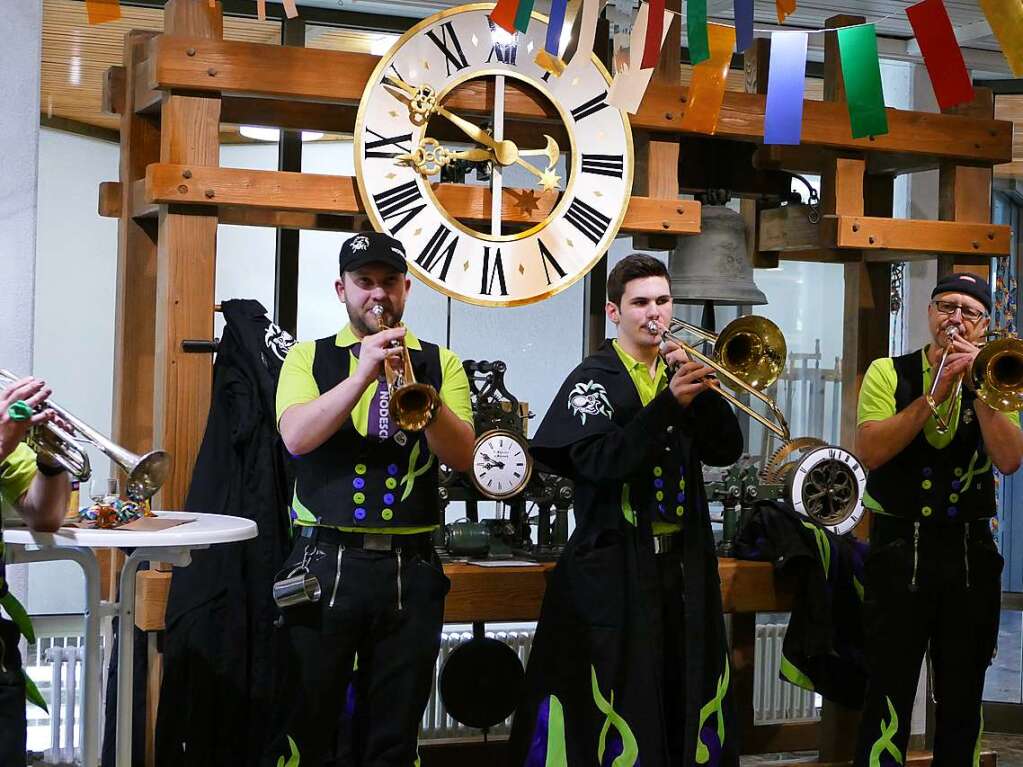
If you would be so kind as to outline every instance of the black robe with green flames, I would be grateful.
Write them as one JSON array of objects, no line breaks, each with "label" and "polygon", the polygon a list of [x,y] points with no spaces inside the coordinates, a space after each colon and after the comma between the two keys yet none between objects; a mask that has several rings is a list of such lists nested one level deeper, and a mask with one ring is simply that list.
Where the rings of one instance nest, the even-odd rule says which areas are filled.
[{"label": "black robe with green flames", "polygon": [[[516,714],[511,740],[514,767],[691,767],[736,767],[739,754],[716,557],[700,463],[727,465],[739,458],[743,442],[735,415],[723,398],[708,390],[684,408],[664,389],[645,407],[610,341],[568,375],[530,446],[536,461],[575,480],[575,529],[550,577],[527,671],[526,694]],[[683,532],[673,537],[685,584],[674,593],[664,593],[657,556],[654,552],[652,521],[681,523]],[[664,616],[677,605],[684,628],[677,651],[683,661],[684,689],[664,689]],[[685,716],[666,715],[666,700]],[[668,743],[683,741],[682,755]],[[684,739],[667,737],[684,727]]]}]

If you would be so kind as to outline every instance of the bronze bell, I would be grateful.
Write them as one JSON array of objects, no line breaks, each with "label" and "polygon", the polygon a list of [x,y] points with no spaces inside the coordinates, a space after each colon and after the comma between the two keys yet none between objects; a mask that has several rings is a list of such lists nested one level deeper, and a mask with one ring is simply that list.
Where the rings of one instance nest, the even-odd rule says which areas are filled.
[{"label": "bronze bell", "polygon": [[753,270],[747,254],[746,235],[746,224],[741,214],[725,206],[709,205],[704,204],[701,213],[701,234],[681,238],[678,245],[669,257],[669,269],[671,277],[671,293],[675,303],[703,304],[709,302],[720,305],[762,305],[767,303],[766,297],[753,281]]}]

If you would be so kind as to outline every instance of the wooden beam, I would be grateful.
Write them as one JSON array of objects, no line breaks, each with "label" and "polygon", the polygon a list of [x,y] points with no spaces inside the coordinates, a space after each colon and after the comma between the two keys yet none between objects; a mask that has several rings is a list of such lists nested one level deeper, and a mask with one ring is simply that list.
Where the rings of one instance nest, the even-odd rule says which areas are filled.
[{"label": "wooden beam", "polygon": [[[144,198],[146,204],[243,207],[286,212],[341,215],[363,215],[365,210],[353,177],[183,165],[153,164],[147,171]],[[632,197],[621,231],[694,234],[700,231],[700,204],[692,201]],[[490,217],[490,190],[481,186],[456,184],[438,184],[433,187],[438,200],[455,218],[474,221],[488,221]],[[555,193],[534,194],[529,190],[508,189],[503,196],[503,221],[525,224],[539,223],[546,217],[556,200]],[[523,198],[528,198],[529,204],[523,204]]]},{"label": "wooden beam", "polygon": [[829,247],[869,250],[893,250],[942,254],[969,254],[989,256],[1003,256],[1009,253],[1011,232],[1008,226],[940,221],[897,219],[879,217],[842,215],[822,217],[823,238]]},{"label": "wooden beam", "polygon": [[[379,57],[368,54],[305,49],[239,42],[208,41],[166,36],[153,41],[151,71],[145,82],[136,83],[136,90],[171,89],[304,100],[315,102],[357,104]],[[802,144],[950,158],[962,163],[1001,164],[1012,160],[1012,123],[1007,121],[887,109],[889,134],[853,140],[844,102],[804,101]],[[689,87],[651,82],[637,114],[629,117],[633,128],[667,134],[679,134]],[[726,92],[716,136],[762,143],[766,95]],[[557,119],[551,105],[537,95],[519,92],[509,95],[505,110],[509,118],[538,121]],[[449,107],[469,113],[488,114],[492,107],[492,95],[483,83],[470,84],[452,97]]]}]

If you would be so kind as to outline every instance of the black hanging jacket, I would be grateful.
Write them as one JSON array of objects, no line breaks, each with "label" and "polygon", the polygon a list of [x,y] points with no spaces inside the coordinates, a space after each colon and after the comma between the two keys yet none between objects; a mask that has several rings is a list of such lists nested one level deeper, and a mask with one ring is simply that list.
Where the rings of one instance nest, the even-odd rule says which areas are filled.
[{"label": "black hanging jacket", "polygon": [[798,514],[785,502],[763,501],[758,503],[736,540],[737,558],[772,561],[778,574],[783,574],[796,589],[791,617],[784,639],[780,677],[805,689],[818,691],[824,698],[851,708],[862,708],[867,680],[862,609],[863,591],[863,566],[869,546],[851,535],[838,536]]},{"label": "black hanging jacket", "polygon": [[164,669],[157,725],[157,764],[161,767],[221,767],[259,763],[280,665],[273,626],[276,614],[271,595],[273,578],[288,554],[290,539],[288,509],[292,484],[286,451],[275,427],[275,393],[281,365],[294,340],[266,317],[264,307],[256,300],[229,300],[222,304],[226,325],[215,364],[211,408],[186,503],[188,512],[228,514],[255,520],[260,532],[253,540],[195,550],[191,566],[174,569],[167,611],[167,625],[163,641]]}]

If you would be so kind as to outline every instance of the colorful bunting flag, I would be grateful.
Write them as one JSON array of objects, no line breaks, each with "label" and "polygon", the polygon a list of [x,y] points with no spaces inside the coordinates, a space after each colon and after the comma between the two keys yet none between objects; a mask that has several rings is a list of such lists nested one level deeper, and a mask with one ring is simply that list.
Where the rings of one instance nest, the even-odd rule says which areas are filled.
[{"label": "colorful bunting flag", "polygon": [[578,38],[576,47],[570,58],[566,58],[565,72],[569,72],[576,68],[583,66],[590,60],[593,50],[597,25],[601,9],[600,0],[581,0],[581,19],[578,34]]},{"label": "colorful bunting flag", "polygon": [[1023,4],[1018,0],[980,0],[980,4],[996,38],[999,42],[1003,53],[1013,73],[1017,77],[1023,76]]},{"label": "colorful bunting flag", "polygon": [[681,124],[684,131],[711,134],[715,133],[725,89],[727,75],[735,42],[735,31],[734,27],[708,23],[706,27],[709,39],[710,57],[706,60],[693,68],[693,76],[690,84],[688,98]]},{"label": "colorful bunting flag", "polygon": [[89,25],[94,25],[116,20],[121,18],[121,13],[119,0],[86,0],[86,6],[88,21]]},{"label": "colorful bunting flag", "polygon": [[296,5],[295,0],[282,0],[282,2],[287,18],[296,18],[298,15],[298,11]]},{"label": "colorful bunting flag", "polygon": [[877,49],[876,29],[872,23],[837,29],[842,72],[853,139],[873,135],[882,135],[888,132]]},{"label": "colorful bunting flag", "polygon": [[535,61],[540,67],[558,77],[563,73],[565,66],[564,62],[559,55],[562,33],[566,17],[567,0],[553,0],[546,36],[544,48],[537,54]]},{"label": "colorful bunting flag", "polygon": [[742,53],[752,44],[754,16],[753,10],[753,0],[734,0],[733,5],[736,33],[736,52]]},{"label": "colorful bunting flag", "polygon": [[528,2],[531,8],[532,4],[529,0],[499,0],[491,13],[490,18],[493,22],[511,34],[513,34],[517,31],[516,22],[518,18],[520,2]]},{"label": "colorful bunting flag", "polygon": [[662,42],[664,38],[662,32],[664,25],[664,16],[665,0],[648,0],[649,10],[641,65],[642,69],[655,68],[659,61]]},{"label": "colorful bunting flag", "polygon": [[257,17],[259,21],[266,21],[266,0],[257,0]]},{"label": "colorful bunting flag", "polygon": [[686,9],[687,17],[687,36],[690,61],[694,66],[709,59],[711,54],[708,39],[708,29],[706,0],[688,0]]},{"label": "colorful bunting flag", "polygon": [[806,32],[774,32],[771,37],[771,44],[765,119],[764,144],[799,145],[801,137],[807,47],[808,39]]},{"label": "colorful bunting flag", "polygon": [[944,109],[972,101],[974,97],[973,85],[947,12],[942,0],[924,0],[907,8],[906,12],[917,40],[940,108]]},{"label": "colorful bunting flag", "polygon": [[780,25],[785,22],[786,18],[794,12],[796,8],[796,0],[775,0],[777,17]]},{"label": "colorful bunting flag", "polygon": [[[635,22],[632,28],[629,47],[622,52],[628,55],[624,62],[615,61],[616,67],[614,79],[608,93],[607,103],[629,113],[635,113],[638,109],[653,74],[654,69],[641,69],[641,48],[647,36],[648,15],[651,7],[648,3],[641,3]],[[675,15],[671,11],[664,11],[660,44],[662,47]]]}]

